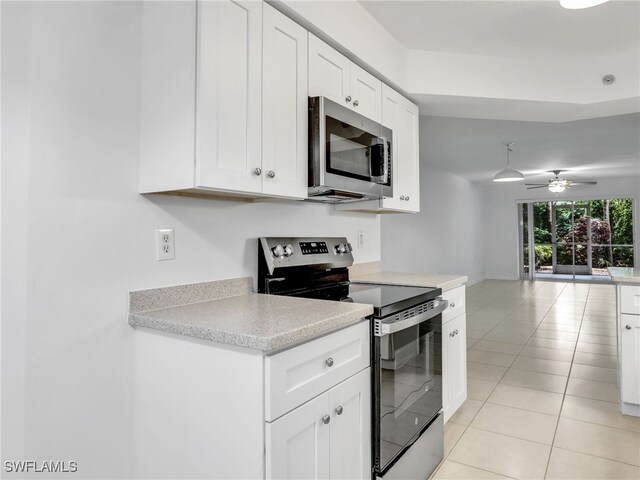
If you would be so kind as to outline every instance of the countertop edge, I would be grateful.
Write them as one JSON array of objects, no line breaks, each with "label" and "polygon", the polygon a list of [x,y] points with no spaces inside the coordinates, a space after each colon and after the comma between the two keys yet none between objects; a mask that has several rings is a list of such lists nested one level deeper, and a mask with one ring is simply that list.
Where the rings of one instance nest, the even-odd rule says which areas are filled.
[{"label": "countertop edge", "polygon": [[133,327],[143,327],[158,331],[205,340],[226,345],[245,348],[267,355],[310,341],[333,332],[359,323],[366,317],[373,313],[373,307],[369,305],[362,305],[362,308],[343,314],[330,316],[322,320],[271,336],[263,336],[246,333],[231,332],[213,328],[179,323],[164,319],[158,319],[152,315],[153,310],[128,314],[128,323]]}]

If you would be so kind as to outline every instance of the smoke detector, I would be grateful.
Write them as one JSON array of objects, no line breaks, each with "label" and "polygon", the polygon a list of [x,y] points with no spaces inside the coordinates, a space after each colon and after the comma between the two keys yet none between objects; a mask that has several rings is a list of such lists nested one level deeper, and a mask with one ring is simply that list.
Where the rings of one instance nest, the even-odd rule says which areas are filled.
[{"label": "smoke detector", "polygon": [[606,85],[610,85],[614,83],[616,79],[615,75],[611,74],[609,74],[602,77],[602,83]]}]

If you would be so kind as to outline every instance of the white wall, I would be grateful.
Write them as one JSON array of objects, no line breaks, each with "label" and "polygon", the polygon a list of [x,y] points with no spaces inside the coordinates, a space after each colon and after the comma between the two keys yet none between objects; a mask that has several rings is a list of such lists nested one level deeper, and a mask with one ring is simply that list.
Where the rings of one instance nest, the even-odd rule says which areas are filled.
[{"label": "white wall", "polygon": [[635,219],[636,229],[635,242],[636,262],[640,249],[640,240],[637,226],[640,210],[637,203],[640,199],[640,176],[630,176],[622,178],[614,178],[600,179],[597,185],[588,187],[576,187],[561,194],[556,197],[545,189],[526,190],[523,185],[486,183],[482,185],[483,239],[483,270],[485,278],[502,279],[518,279],[518,200],[528,200],[535,201],[560,199],[575,200],[585,200],[603,198],[635,198]]},{"label": "white wall", "polygon": [[467,275],[472,283],[482,279],[482,250],[480,190],[477,185],[459,176],[432,168],[434,151],[437,140],[430,128],[431,117],[420,117],[420,159],[421,211],[417,214],[382,215],[382,269],[388,271],[438,273]]},{"label": "white wall", "polygon": [[[256,274],[258,235],[345,235],[354,242],[358,229],[365,232],[365,247],[354,252],[357,262],[380,259],[380,220],[374,215],[334,212],[330,206],[306,203],[264,203],[138,195],[137,187],[140,21],[140,2],[2,2],[2,170],[2,460],[77,460],[80,478],[130,478],[132,473],[134,453],[132,441],[132,330],[127,324],[127,292],[138,289]],[[175,227],[176,260],[160,262],[155,261],[155,229],[159,227]]]}]

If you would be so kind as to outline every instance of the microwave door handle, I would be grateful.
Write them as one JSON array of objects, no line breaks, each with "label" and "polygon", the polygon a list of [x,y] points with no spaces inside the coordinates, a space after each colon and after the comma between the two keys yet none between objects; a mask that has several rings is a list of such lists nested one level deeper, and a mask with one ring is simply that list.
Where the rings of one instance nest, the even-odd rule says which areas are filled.
[{"label": "microwave door handle", "polygon": [[[369,175],[372,182],[379,183],[387,183],[388,175],[388,165],[386,161],[387,152],[388,152],[386,139],[382,138],[376,138],[376,140],[381,140],[383,141],[374,143],[369,147]],[[379,165],[374,169],[374,161],[381,162],[381,165]],[[373,154],[375,149],[379,154],[382,149],[382,156]],[[374,176],[374,170],[378,174]]]},{"label": "microwave door handle", "polygon": [[389,179],[389,164],[388,160],[389,154],[389,144],[386,139],[382,136],[383,144],[383,156],[382,160],[383,164],[383,174],[382,183],[388,183]]}]

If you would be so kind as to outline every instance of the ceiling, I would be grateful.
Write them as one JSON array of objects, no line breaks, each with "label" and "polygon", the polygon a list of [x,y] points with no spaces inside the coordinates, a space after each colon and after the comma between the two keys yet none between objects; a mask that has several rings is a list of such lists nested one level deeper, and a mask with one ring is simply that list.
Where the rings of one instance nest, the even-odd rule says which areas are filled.
[{"label": "ceiling", "polygon": [[[359,0],[359,4],[387,31],[403,45],[407,53],[407,92],[425,113],[444,116],[544,122],[560,122],[640,112],[640,0],[615,0],[589,9],[569,10],[562,8],[557,0],[504,0],[482,1],[434,0],[404,1],[400,0]],[[617,75],[613,85],[602,85],[601,78],[607,74]]]},{"label": "ceiling", "polygon": [[413,49],[481,55],[513,57],[593,55],[604,55],[630,49],[638,52],[640,44],[640,1],[614,0],[596,7],[579,10],[569,10],[562,8],[557,0],[539,1],[454,1],[450,0],[394,1],[382,1],[360,0],[363,6],[390,32],[407,47]]},{"label": "ceiling", "polygon": [[421,117],[421,160],[428,163],[430,167],[453,173],[473,181],[486,182],[491,181],[493,175],[504,168],[506,157],[506,143],[515,142],[510,157],[512,167],[523,172],[527,181],[545,181],[552,177],[545,171],[557,169],[567,169],[563,176],[573,180],[594,180],[619,177],[636,176],[640,183],[640,113],[561,123],[508,121],[442,117]]}]

